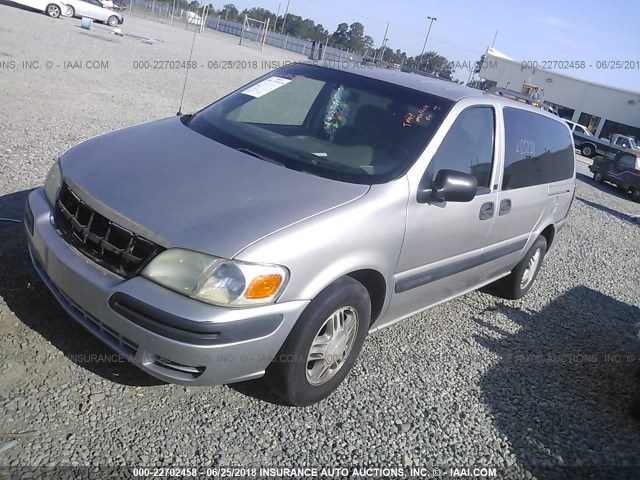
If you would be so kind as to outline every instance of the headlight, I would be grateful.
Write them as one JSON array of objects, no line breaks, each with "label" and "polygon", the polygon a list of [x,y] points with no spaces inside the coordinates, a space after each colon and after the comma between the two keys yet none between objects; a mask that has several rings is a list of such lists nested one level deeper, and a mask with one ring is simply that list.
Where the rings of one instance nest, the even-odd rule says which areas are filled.
[{"label": "headlight", "polygon": [[224,259],[188,250],[176,248],[165,251],[152,260],[142,272],[143,276],[152,281],[182,294],[205,302],[223,306],[244,306],[265,304],[274,302],[282,291],[288,278],[288,271],[283,267],[275,265],[256,264]]},{"label": "headlight", "polygon": [[52,166],[49,171],[46,178],[45,183],[45,193],[51,205],[55,207],[56,201],[62,185],[62,175],[60,165],[58,160]]}]

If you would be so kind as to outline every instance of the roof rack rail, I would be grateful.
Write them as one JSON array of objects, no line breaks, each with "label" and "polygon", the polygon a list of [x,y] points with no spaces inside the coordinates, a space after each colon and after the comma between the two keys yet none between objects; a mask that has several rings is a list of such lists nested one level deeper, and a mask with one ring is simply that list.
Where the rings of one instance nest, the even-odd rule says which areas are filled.
[{"label": "roof rack rail", "polygon": [[557,114],[552,107],[546,104],[541,100],[515,91],[504,88],[492,87],[485,91],[485,93],[493,95],[499,96],[530,105],[544,110],[550,113]]}]

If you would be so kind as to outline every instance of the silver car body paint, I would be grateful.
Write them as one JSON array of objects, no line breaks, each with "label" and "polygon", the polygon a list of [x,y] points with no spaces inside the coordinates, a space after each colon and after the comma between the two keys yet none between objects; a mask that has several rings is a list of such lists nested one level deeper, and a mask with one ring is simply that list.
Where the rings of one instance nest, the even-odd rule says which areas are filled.
[{"label": "silver car body paint", "polygon": [[[384,184],[368,185],[351,184],[290,170],[229,148],[190,130],[176,117],[103,135],[70,149],[60,160],[64,178],[93,210],[164,247],[180,247],[236,260],[283,265],[291,272],[290,281],[276,303],[260,307],[236,309],[213,306],[182,296],[139,276],[125,280],[100,267],[64,241],[53,224],[51,208],[41,188],[31,193],[27,208],[33,216],[34,233],[27,236],[36,268],[68,313],[121,354],[132,354],[132,360],[146,371],[166,381],[187,384],[229,383],[260,377],[283,344],[304,308],[317,294],[340,277],[365,270],[384,279],[385,291],[380,310],[369,331],[374,331],[508,275],[545,228],[553,228],[556,235],[565,222],[575,189],[575,173],[567,180],[532,187],[501,191],[505,150],[503,107],[526,110],[563,124],[570,139],[570,131],[562,120],[538,109],[439,80],[376,69],[361,70],[361,74],[443,96],[456,102],[428,145],[406,174]],[[491,106],[495,113],[495,146],[490,188],[468,203],[417,203],[416,198],[421,179],[436,151],[461,111],[474,106]],[[166,314],[210,327],[230,330],[229,341],[194,344],[169,338],[130,321],[112,309],[113,295],[119,293],[141,301]],[[513,206],[510,214],[481,221],[477,215],[484,202],[498,203],[507,198]],[[197,376],[173,369],[162,358],[187,366],[198,366],[202,370]],[[250,331],[263,321],[274,327],[253,338]]]}]

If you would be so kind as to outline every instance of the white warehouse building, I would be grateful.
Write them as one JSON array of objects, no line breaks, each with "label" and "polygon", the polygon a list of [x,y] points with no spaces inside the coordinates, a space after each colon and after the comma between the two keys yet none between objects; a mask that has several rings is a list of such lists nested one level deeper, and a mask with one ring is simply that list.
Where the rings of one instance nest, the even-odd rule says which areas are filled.
[{"label": "white warehouse building", "polygon": [[484,80],[484,88],[496,87],[509,89],[522,94],[523,83],[537,86],[541,91],[541,100],[557,108],[559,116],[583,125],[592,131],[597,137],[608,138],[617,133],[632,136],[640,140],[640,93],[573,78],[553,70],[541,69],[541,65],[517,61],[492,48],[488,48],[484,60],[480,66],[479,76]]}]

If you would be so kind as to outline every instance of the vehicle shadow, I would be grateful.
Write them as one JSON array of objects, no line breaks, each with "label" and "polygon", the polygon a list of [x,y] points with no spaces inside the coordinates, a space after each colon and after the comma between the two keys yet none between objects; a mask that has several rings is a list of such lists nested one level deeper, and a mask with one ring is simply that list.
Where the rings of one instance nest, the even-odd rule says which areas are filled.
[{"label": "vehicle shadow", "polygon": [[[635,373],[640,365],[640,343],[635,336],[640,318],[640,309],[583,286],[568,291],[554,300],[541,311],[531,313],[502,304],[474,320],[483,327],[484,333],[475,337],[477,342],[498,355],[500,359],[481,376],[480,385],[493,424],[507,439],[519,465],[538,478],[604,478],[608,467],[615,467],[612,478],[633,478],[638,470],[621,468],[640,464],[640,421],[632,419],[632,402],[640,393],[640,377]],[[610,450],[606,438],[615,438],[618,446],[624,441],[624,451]],[[512,322],[518,330],[515,334],[508,333],[502,326]]]},{"label": "vehicle shadow", "polygon": [[625,200],[632,201],[628,195],[621,189],[612,184],[596,182],[592,177],[581,173],[577,173],[576,178],[588,184],[594,188],[598,190],[611,195]]},{"label": "vehicle shadow", "polygon": [[638,216],[637,217],[620,212],[611,208],[595,202],[590,201],[580,197],[576,197],[576,201],[577,200],[581,202],[590,207],[600,210],[613,216],[621,220],[626,221],[633,224],[639,224]]},{"label": "vehicle shadow", "polygon": [[282,406],[291,406],[270,391],[263,377],[255,380],[231,384],[226,386],[239,393],[252,398],[275,405]]},{"label": "vehicle shadow", "polygon": [[0,0],[0,5],[3,5],[23,10],[31,12],[38,12],[38,10],[18,3],[14,3],[13,1],[7,0]]},{"label": "vehicle shadow", "polygon": [[[25,325],[61,351],[67,359],[93,373],[116,383],[133,386],[145,386],[160,385],[164,383],[149,375],[116,354],[87,331],[67,314],[48,290],[32,266],[27,246],[23,224],[0,220],[0,257],[2,261],[3,275],[0,276],[0,295],[11,312]],[[0,217],[21,220],[26,199],[31,189],[0,196]],[[33,361],[38,361],[38,354],[45,355],[42,351],[35,351]],[[24,358],[16,361],[29,361]]]}]

